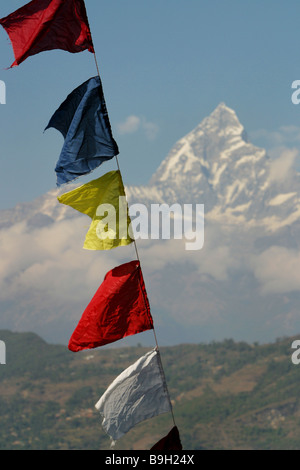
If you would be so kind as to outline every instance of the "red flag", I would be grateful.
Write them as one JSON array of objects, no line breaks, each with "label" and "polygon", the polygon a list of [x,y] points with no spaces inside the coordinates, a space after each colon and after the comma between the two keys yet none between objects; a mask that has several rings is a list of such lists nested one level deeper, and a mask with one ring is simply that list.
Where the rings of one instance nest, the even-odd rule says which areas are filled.
[{"label": "red flag", "polygon": [[0,23],[4,28],[9,36],[14,50],[15,61],[10,67],[17,66],[27,58],[40,52],[49,50],[60,49],[73,53],[81,52],[87,49],[91,52],[94,52],[92,40],[85,7],[84,0],[33,0],[4,18],[0,19]]},{"label": "red flag", "polygon": [[74,352],[86,349],[92,349],[147,330],[153,329],[153,323],[149,304],[139,261],[133,261],[115,268],[106,274],[104,281],[100,286],[93,298],[85,310],[69,342],[68,349]]},{"label": "red flag", "polygon": [[179,434],[178,427],[174,426],[167,436],[166,436],[156,443],[150,450],[182,450],[182,446]]}]

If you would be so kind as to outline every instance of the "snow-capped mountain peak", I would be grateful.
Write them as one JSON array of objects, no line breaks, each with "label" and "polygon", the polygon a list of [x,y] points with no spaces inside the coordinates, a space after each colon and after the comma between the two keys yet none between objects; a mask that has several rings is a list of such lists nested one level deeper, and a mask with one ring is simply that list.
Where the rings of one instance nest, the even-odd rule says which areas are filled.
[{"label": "snow-capped mountain peak", "polygon": [[243,156],[249,152],[247,139],[245,130],[239,121],[235,112],[223,103],[222,103],[192,131],[178,141],[152,178],[150,184],[155,185],[172,180],[172,184],[181,183],[186,177],[191,178],[191,171],[197,178],[203,174],[211,180],[211,184],[215,185],[219,180],[220,175],[224,170],[226,165],[226,161],[231,158],[239,158],[242,152],[234,152],[237,150],[243,148]]},{"label": "snow-capped mountain peak", "polygon": [[214,111],[199,124],[193,133],[196,134],[198,130],[200,133],[203,132],[207,134],[212,133],[216,133],[220,136],[242,136],[244,129],[237,116],[234,110],[230,108],[223,102],[216,107]]},{"label": "snow-capped mountain peak", "polygon": [[[128,195],[130,200],[141,202],[147,201],[164,202],[171,204],[176,202],[187,203],[203,203],[208,217],[227,220],[231,223],[249,223],[267,227],[273,230],[300,218],[299,185],[299,179],[295,174],[291,181],[282,181],[280,187],[271,183],[270,178],[272,162],[264,149],[257,147],[248,141],[246,132],[244,127],[240,122],[235,112],[223,103],[220,103],[211,114],[202,121],[197,127],[177,142],[151,178],[149,186],[145,187],[128,187]],[[293,194],[293,197],[285,197],[284,194]],[[282,204],[276,204],[280,200]],[[282,221],[283,216],[286,222]]]}]

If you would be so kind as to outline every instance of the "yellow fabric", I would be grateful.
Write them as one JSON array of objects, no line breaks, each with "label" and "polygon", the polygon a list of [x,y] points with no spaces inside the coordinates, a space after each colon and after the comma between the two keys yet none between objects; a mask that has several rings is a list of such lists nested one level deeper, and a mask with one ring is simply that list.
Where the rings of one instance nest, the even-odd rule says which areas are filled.
[{"label": "yellow fabric", "polygon": [[108,250],[120,246],[130,245],[134,241],[130,226],[131,222],[128,211],[128,207],[121,175],[119,171],[111,171],[103,176],[58,197],[58,201],[63,204],[68,205],[80,212],[87,215],[93,219],[86,237],[83,248],[90,250]]}]

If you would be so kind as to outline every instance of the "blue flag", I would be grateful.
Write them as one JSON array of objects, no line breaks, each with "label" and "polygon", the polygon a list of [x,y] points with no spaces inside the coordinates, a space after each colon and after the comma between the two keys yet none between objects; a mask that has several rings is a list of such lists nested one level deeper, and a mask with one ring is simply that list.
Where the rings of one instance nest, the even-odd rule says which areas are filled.
[{"label": "blue flag", "polygon": [[86,175],[106,161],[119,154],[118,146],[113,138],[100,78],[101,77],[97,76],[90,79],[74,90],[59,107],[50,120],[48,125],[45,130],[50,128],[54,128],[61,132],[65,140],[60,156],[55,169],[57,176],[57,186],[67,183],[83,175]]}]

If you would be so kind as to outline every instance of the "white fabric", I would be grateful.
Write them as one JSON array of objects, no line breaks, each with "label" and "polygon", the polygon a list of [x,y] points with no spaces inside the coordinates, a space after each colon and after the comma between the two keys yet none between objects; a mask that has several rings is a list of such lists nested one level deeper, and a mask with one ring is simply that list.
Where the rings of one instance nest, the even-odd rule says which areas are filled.
[{"label": "white fabric", "polygon": [[138,423],[159,414],[171,411],[171,406],[164,381],[161,372],[161,366],[159,354],[157,350],[152,350],[142,357],[135,363],[120,374],[109,387],[99,400],[95,406],[104,419],[102,425],[107,433],[112,439],[117,440]]}]

